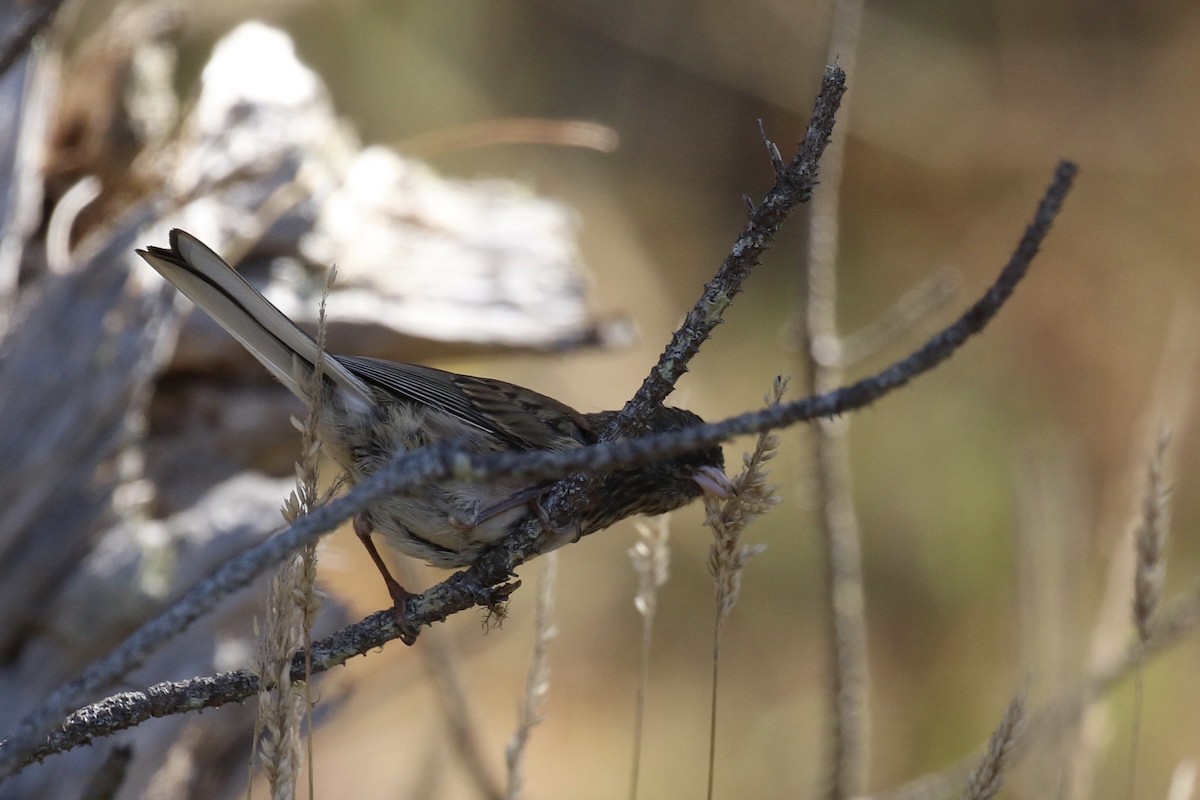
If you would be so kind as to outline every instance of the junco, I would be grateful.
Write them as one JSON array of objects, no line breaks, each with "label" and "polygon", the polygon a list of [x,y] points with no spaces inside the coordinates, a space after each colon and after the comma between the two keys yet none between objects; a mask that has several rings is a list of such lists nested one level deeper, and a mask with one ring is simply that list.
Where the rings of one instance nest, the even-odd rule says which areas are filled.
[{"label": "junco", "polygon": [[[389,461],[397,451],[454,440],[478,452],[560,450],[594,443],[617,411],[582,413],[551,397],[499,380],[469,376],[419,365],[372,358],[326,354],[318,397],[314,397],[312,376],[318,351],[316,343],[207,246],[185,231],[171,230],[169,248],[149,247],[137,253],[228,331],[292,392],[310,404],[319,403],[319,435],[324,449],[344,469],[350,483],[364,479]],[[443,481],[427,485],[418,493],[386,497],[354,517],[354,528],[383,576],[403,629],[405,603],[411,595],[390,575],[370,537],[376,531],[398,551],[447,569],[468,565],[534,513],[542,516],[540,499],[549,484],[502,477],[485,482]],[[572,529],[580,537],[634,514],[658,514],[673,510],[706,492],[727,497],[734,487],[724,472],[723,452],[717,446],[639,467],[617,470],[603,476]],[[650,432],[677,430],[703,421],[687,410],[660,406],[648,421]],[[568,538],[546,537],[550,550]],[[404,638],[411,642],[416,632],[408,629]]]}]

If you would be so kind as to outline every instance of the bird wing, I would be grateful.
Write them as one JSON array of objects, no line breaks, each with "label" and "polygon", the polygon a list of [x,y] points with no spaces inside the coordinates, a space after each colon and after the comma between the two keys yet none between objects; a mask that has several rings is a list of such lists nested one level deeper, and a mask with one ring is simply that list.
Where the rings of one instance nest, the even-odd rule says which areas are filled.
[{"label": "bird wing", "polygon": [[587,423],[579,412],[556,400],[528,389],[495,379],[477,378],[418,365],[357,356],[335,356],[336,360],[365,382],[407,401],[423,404],[448,414],[518,449],[562,449],[587,442]]}]

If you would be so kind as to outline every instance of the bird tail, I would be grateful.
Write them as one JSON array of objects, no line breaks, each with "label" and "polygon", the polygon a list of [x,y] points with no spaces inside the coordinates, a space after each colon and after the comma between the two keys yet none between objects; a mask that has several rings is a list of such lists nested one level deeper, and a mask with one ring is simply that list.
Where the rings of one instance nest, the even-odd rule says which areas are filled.
[{"label": "bird tail", "polygon": [[[291,391],[302,399],[311,401],[311,390],[307,384],[318,356],[317,343],[254,288],[219,256],[194,236],[176,228],[169,234],[170,248],[151,247],[136,251],[142,258],[209,315],[236,339]],[[365,409],[374,404],[369,389],[334,357],[323,360],[323,374],[336,385],[344,400],[354,407]]]}]

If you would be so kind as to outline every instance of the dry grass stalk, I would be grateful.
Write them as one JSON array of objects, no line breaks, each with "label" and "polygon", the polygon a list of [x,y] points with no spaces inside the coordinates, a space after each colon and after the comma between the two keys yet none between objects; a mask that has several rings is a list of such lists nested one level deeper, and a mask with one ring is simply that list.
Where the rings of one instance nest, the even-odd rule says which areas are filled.
[{"label": "dry grass stalk", "polygon": [[[1127,491],[1109,493],[1115,500],[1113,509],[1104,515],[1119,519],[1120,541],[1115,542],[1091,642],[1088,669],[1090,675],[1104,675],[1111,672],[1113,664],[1126,664],[1137,680],[1138,666],[1129,660],[1132,652],[1154,648],[1153,642],[1162,638],[1162,613],[1148,642],[1139,639],[1132,648],[1128,646],[1128,626],[1130,611],[1130,584],[1135,583],[1138,567],[1137,544],[1123,539],[1135,538],[1143,513],[1144,492],[1141,481],[1146,469],[1142,442],[1154,440],[1160,430],[1169,429],[1176,435],[1184,434],[1195,400],[1194,388],[1200,363],[1200,326],[1194,303],[1181,302],[1172,311],[1170,328],[1150,394],[1152,401],[1139,424],[1136,436],[1137,451],[1131,460]],[[1109,702],[1091,704],[1082,714],[1072,751],[1068,789],[1062,794],[1066,800],[1082,800],[1093,797],[1096,768],[1116,723]]]},{"label": "dry grass stalk", "polygon": [[633,745],[633,757],[630,793],[631,800],[637,797],[638,792],[646,699],[649,675],[649,656],[659,588],[669,580],[669,532],[670,514],[664,514],[650,522],[639,521],[635,523],[639,538],[629,552],[638,581],[638,589],[635,598],[635,607],[643,619],[639,675],[636,700]]},{"label": "dry grass stalk", "polygon": [[299,640],[299,616],[291,599],[299,571],[299,558],[293,557],[283,564],[270,581],[264,625],[255,624],[258,646],[256,669],[264,686],[271,687],[259,693],[259,709],[255,741],[259,761],[270,785],[272,798],[281,799],[295,797],[295,782],[300,762],[300,752],[298,736],[300,714],[299,695],[293,693],[290,677],[290,655]]},{"label": "dry grass stalk", "polygon": [[[1184,637],[1200,629],[1200,581],[1194,581],[1182,596],[1169,603],[1162,609],[1150,640],[1145,644],[1133,642],[1121,653],[1104,664],[1093,668],[1078,687],[1051,700],[1030,716],[1020,739],[1013,744],[1014,756],[1018,757],[1029,752],[1032,747],[1047,748],[1058,746],[1062,739],[1072,733],[1085,713],[1096,707],[1097,701],[1135,673],[1147,659],[1179,644]],[[972,756],[939,771],[927,774],[885,791],[857,796],[856,800],[927,800],[944,797],[972,771],[975,760]]]},{"label": "dry grass stalk", "polygon": [[[1166,571],[1166,546],[1169,527],[1169,490],[1163,478],[1164,455],[1170,436],[1162,430],[1148,464],[1146,489],[1141,499],[1142,514],[1133,536],[1135,551],[1135,562],[1133,616],[1138,635],[1138,642],[1143,648],[1149,642],[1154,631],[1155,620],[1162,597]],[[1139,663],[1135,673],[1134,708],[1130,724],[1130,766],[1128,776],[1130,797],[1135,797],[1144,690],[1142,669]]]},{"label": "dry grass stalk", "polygon": [[549,687],[549,669],[548,656],[549,646],[557,633],[553,618],[558,558],[555,552],[544,555],[535,612],[535,646],[527,676],[525,695],[519,713],[518,726],[506,749],[508,780],[505,796],[508,800],[515,800],[520,796],[524,781],[522,766],[526,748],[534,726],[540,723],[544,717],[543,710]]},{"label": "dry grass stalk", "polygon": [[1148,641],[1153,631],[1155,616],[1162,599],[1166,570],[1166,550],[1169,528],[1169,500],[1170,490],[1163,477],[1164,455],[1170,438],[1168,433],[1162,432],[1148,464],[1146,490],[1142,499],[1142,517],[1135,533],[1136,563],[1133,614],[1140,641],[1144,644]]},{"label": "dry grass stalk", "polygon": [[[714,542],[710,550],[709,567],[716,588],[717,626],[722,626],[736,602],[740,591],[741,571],[751,558],[764,550],[766,545],[742,545],[741,540],[743,531],[755,520],[779,502],[777,488],[766,483],[767,473],[764,466],[776,455],[779,437],[771,432],[763,432],[757,439],[754,451],[743,456],[744,471],[733,479],[734,496],[723,501],[707,495],[703,497],[706,513],[705,525],[713,531]],[[767,401],[770,406],[778,405],[787,387],[787,378],[777,377]]]},{"label": "dry grass stalk", "polygon": [[[705,525],[713,531],[714,542],[710,550],[709,569],[715,584],[717,615],[714,625],[713,646],[713,671],[710,722],[708,797],[713,797],[721,635],[725,623],[740,594],[741,574],[748,561],[766,549],[764,544],[746,545],[742,543],[742,534],[751,523],[779,502],[777,487],[767,485],[765,464],[775,456],[779,442],[778,436],[769,431],[758,435],[754,451],[743,456],[744,470],[733,479],[734,495],[725,502],[708,496],[703,497],[706,513]],[[766,400],[769,406],[779,405],[786,390],[788,380],[778,375]]]},{"label": "dry grass stalk", "polygon": [[[832,663],[828,684],[831,704],[830,745],[824,797],[839,800],[860,790],[865,780],[867,730],[868,678],[866,629],[860,530],[855,507],[847,441],[848,422],[843,418],[825,418],[814,424],[813,464],[819,490],[819,529],[824,546],[821,554],[828,601],[823,621]],[[851,105],[847,102],[822,162],[820,187],[812,195],[808,225],[808,244],[800,261],[803,298],[798,307],[803,323],[797,327],[807,367],[806,394],[818,394],[843,383],[848,354],[837,321],[842,186],[845,168],[847,117]],[[857,59],[864,5],[863,0],[834,0],[827,54],[854,74]],[[882,325],[858,343],[858,352],[849,355],[861,358],[866,348],[879,346],[888,326]]]},{"label": "dry grass stalk", "polygon": [[1014,748],[1024,726],[1025,711],[1024,706],[1024,693],[1016,696],[1009,705],[1001,722],[991,736],[982,760],[970,775],[966,787],[961,796],[962,800],[989,800],[998,793],[1003,784],[1004,773],[1013,755]]},{"label": "dry grass stalk", "polygon": [[[320,607],[320,599],[315,589],[316,573],[316,545],[312,542],[286,561],[271,580],[268,595],[266,623],[260,637],[257,668],[265,686],[273,687],[260,693],[259,712],[255,740],[274,799],[284,800],[295,796],[295,784],[301,762],[300,735],[301,719],[311,711],[310,682],[306,680],[299,689],[290,682],[291,653],[303,646],[307,657],[311,645],[313,624]],[[290,524],[326,501],[330,493],[321,493],[319,487],[319,453],[321,445],[317,432],[321,408],[314,402],[305,421],[291,419],[301,435],[301,454],[296,464],[297,484],[283,505],[282,516]],[[317,357],[310,383],[310,396],[319,399],[325,354],[326,310],[325,298],[336,275],[336,269],[330,269],[318,314]],[[313,796],[311,717],[306,738],[309,796]]]}]

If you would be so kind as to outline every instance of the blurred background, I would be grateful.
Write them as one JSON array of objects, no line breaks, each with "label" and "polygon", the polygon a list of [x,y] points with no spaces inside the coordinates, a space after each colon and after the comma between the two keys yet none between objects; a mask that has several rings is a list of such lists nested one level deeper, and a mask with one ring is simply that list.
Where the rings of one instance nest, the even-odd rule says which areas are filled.
[{"label": "blurred background", "polygon": [[[910,289],[938,274],[955,275],[960,292],[852,373],[865,376],[907,353],[977,298],[1007,260],[1061,156],[1080,163],[1081,177],[1030,276],[991,328],[947,364],[849,420],[854,493],[862,528],[872,712],[870,788],[877,791],[950,764],[986,739],[1012,695],[1027,683],[1033,707],[1078,683],[1093,657],[1098,620],[1119,643],[1132,636],[1128,600],[1105,603],[1110,566],[1127,549],[1150,449],[1160,427],[1169,424],[1173,523],[1167,596],[1191,584],[1200,567],[1194,530],[1200,510],[1191,376],[1200,346],[1198,184],[1200,9],[1190,3],[1056,2],[867,4],[840,125],[848,127],[842,195],[839,310],[843,334],[872,323]],[[414,153],[447,177],[512,179],[573,209],[596,313],[627,316],[637,329],[631,344],[553,354],[443,358],[435,366],[523,383],[586,411],[618,407],[635,389],[745,223],[744,194],[757,201],[773,180],[758,121],[789,160],[804,130],[827,53],[831,9],[827,3],[480,0],[449,2],[212,2],[188,9],[177,88],[186,96],[215,41],[243,20],[256,17],[293,35],[299,56],[326,81],[336,107],[364,141]],[[748,533],[769,548],[746,569],[741,600],[725,628],[716,775],[718,797],[812,796],[827,777],[830,703],[809,430],[787,429],[771,475],[785,501]],[[534,732],[525,767],[528,797],[609,798],[627,793],[641,635],[628,554],[635,532],[628,522],[562,550],[547,718]],[[477,797],[447,742],[440,701],[421,654],[395,643],[316,681],[318,695],[340,699],[314,736],[317,794],[365,797]],[[662,594],[651,657],[641,797],[699,797],[705,788],[713,608],[699,508],[672,517],[672,575]],[[672,398],[711,420],[758,407],[776,374],[804,377],[795,335],[807,230],[802,212],[792,219]],[[1130,792],[1133,689],[1128,680],[1102,702],[1093,797],[1164,796],[1180,760],[1200,756],[1195,636],[1145,666],[1135,792]],[[484,632],[480,613],[460,614],[439,628],[463,656],[464,677],[491,769],[499,775],[528,668],[539,561],[531,562],[501,628]],[[465,125],[507,118],[578,119],[613,127],[621,141],[613,152],[525,143],[429,148],[429,141]],[[348,527],[326,540],[321,568],[323,588],[351,604],[353,619],[383,607],[387,598]],[[1006,796],[1045,796],[1065,785],[1067,744],[1053,744],[1018,769]],[[111,11],[111,3],[90,2],[69,11],[66,40],[78,42]],[[734,466],[749,440],[725,446]],[[416,581],[428,586],[445,575],[427,569]]]}]

